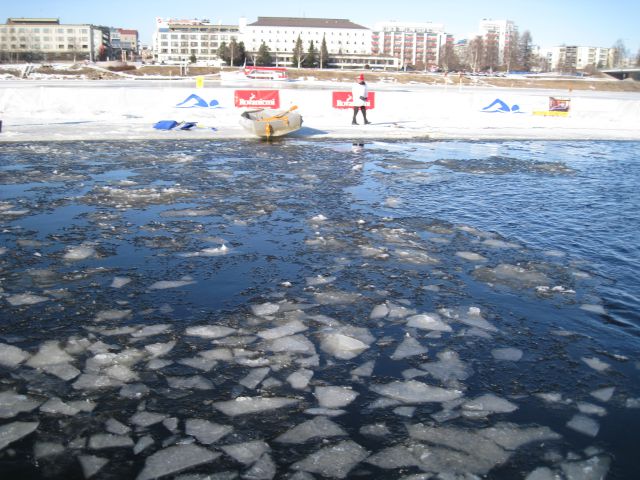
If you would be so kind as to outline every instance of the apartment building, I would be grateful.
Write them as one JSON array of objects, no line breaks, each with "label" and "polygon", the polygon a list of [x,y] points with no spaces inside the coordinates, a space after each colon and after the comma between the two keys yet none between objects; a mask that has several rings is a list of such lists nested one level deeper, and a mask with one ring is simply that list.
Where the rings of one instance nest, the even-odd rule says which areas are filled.
[{"label": "apartment building", "polygon": [[158,63],[177,63],[188,62],[193,55],[197,60],[212,65],[219,65],[218,49],[223,42],[228,45],[232,39],[239,41],[240,32],[238,25],[230,25],[214,24],[205,19],[181,20],[156,18],[156,30],[153,36],[153,49]]},{"label": "apartment building", "polygon": [[423,23],[391,22],[381,22],[374,27],[372,37],[372,53],[376,54],[392,56],[398,59],[403,67],[410,66],[420,69],[433,69],[438,66],[442,49],[447,43],[453,44],[453,36],[446,33],[443,25],[429,22]]},{"label": "apartment building", "polygon": [[484,39],[484,50],[487,57],[486,62],[488,66],[500,66],[508,64],[509,49],[515,47],[511,45],[512,36],[517,32],[517,28],[513,21],[507,20],[500,20],[482,19],[479,25],[479,35]]},{"label": "apartment building", "polygon": [[556,70],[566,72],[572,72],[584,70],[588,68],[607,68],[610,64],[611,48],[580,46],[556,46],[545,50],[544,55],[551,70]]},{"label": "apartment building", "polygon": [[88,24],[61,24],[58,18],[8,18],[6,24],[0,24],[0,61],[16,62],[51,61],[57,60],[78,61],[92,61],[108,56],[110,45],[110,33],[108,27],[96,26]]},{"label": "apartment building", "polygon": [[135,59],[139,54],[139,40],[138,31],[136,30],[117,28],[111,28],[110,33],[112,54],[112,58],[116,59],[120,59],[124,61]]}]

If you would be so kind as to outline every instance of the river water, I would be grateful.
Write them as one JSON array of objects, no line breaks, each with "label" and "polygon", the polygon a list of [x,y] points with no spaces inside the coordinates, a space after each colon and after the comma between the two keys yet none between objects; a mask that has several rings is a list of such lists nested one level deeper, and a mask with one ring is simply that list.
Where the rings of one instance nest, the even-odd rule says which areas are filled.
[{"label": "river water", "polygon": [[221,478],[550,479],[635,478],[640,426],[640,193],[638,142],[357,142],[286,139],[280,142],[89,142],[4,144],[0,152],[0,468],[2,478]]}]

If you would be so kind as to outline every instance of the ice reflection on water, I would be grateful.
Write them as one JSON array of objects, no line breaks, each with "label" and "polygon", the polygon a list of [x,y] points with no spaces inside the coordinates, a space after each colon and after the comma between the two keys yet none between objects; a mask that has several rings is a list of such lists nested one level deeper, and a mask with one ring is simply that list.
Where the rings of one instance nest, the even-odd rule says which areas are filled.
[{"label": "ice reflection on water", "polygon": [[0,331],[0,471],[6,476],[61,478],[147,478],[183,474],[185,478],[477,478],[601,478],[628,478],[634,471],[640,401],[638,374],[638,241],[637,143],[477,142],[392,143],[312,142],[294,140],[272,144],[232,142],[181,142],[5,144],[0,152],[0,292],[2,304]]}]

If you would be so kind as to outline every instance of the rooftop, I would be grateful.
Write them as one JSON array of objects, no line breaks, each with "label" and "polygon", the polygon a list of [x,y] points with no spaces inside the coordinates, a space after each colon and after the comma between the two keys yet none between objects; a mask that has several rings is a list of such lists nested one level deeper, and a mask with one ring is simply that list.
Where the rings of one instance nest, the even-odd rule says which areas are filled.
[{"label": "rooftop", "polygon": [[306,18],[290,17],[261,17],[259,16],[256,22],[249,24],[249,26],[278,27],[322,28],[333,28],[356,29],[368,29],[366,27],[356,24],[347,19]]}]

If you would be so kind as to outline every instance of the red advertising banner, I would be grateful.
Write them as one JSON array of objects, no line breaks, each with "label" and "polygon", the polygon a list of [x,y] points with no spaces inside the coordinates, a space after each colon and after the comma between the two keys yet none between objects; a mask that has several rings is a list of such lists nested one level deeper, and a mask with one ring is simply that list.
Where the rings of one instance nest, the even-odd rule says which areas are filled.
[{"label": "red advertising banner", "polygon": [[[334,91],[332,94],[332,102],[333,108],[346,109],[353,108],[353,98],[351,92],[338,91]],[[375,92],[369,92],[367,97],[366,108],[371,109],[375,108]]]},{"label": "red advertising banner", "polygon": [[235,107],[245,108],[243,107],[252,108],[274,108],[276,109],[280,107],[279,90],[235,90],[234,99]]}]

